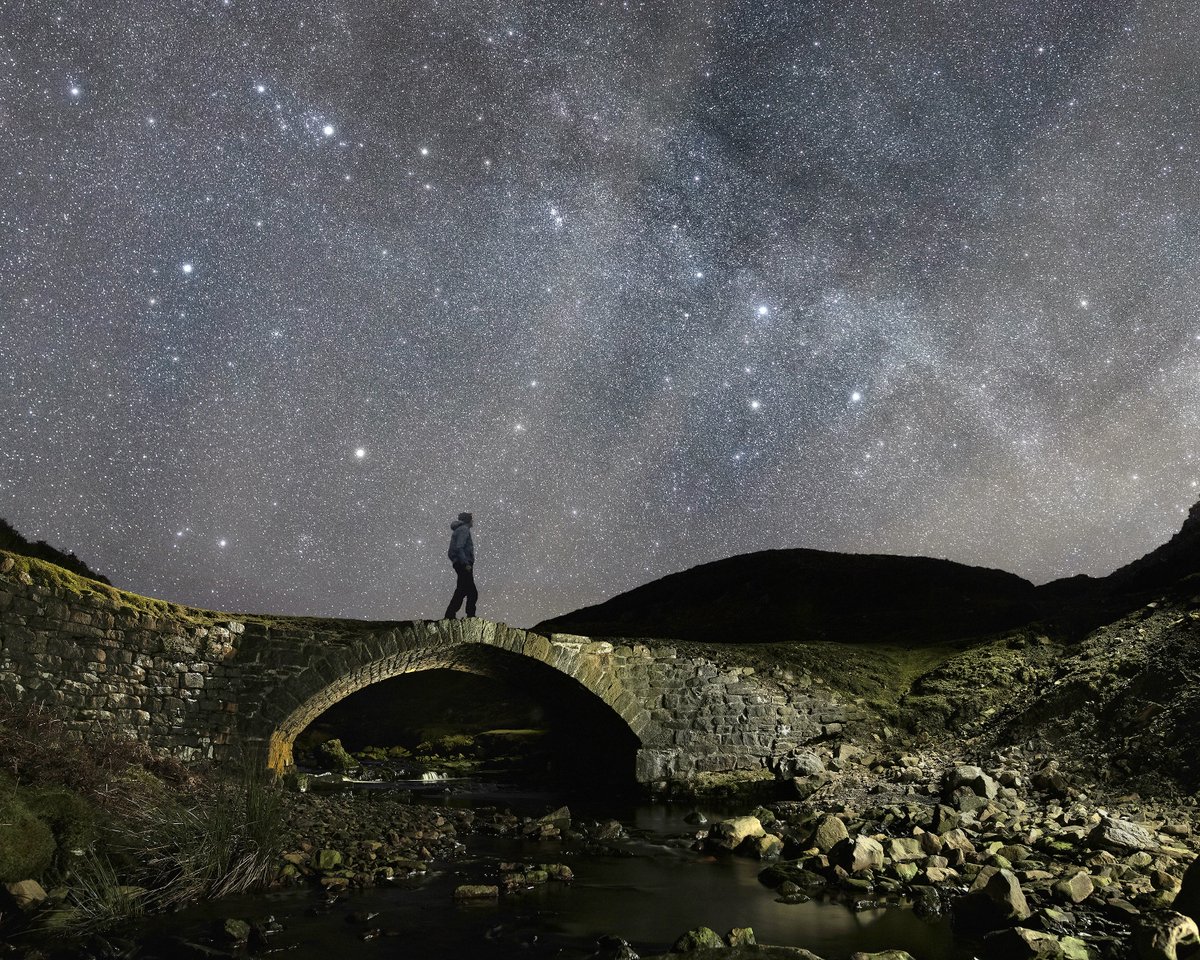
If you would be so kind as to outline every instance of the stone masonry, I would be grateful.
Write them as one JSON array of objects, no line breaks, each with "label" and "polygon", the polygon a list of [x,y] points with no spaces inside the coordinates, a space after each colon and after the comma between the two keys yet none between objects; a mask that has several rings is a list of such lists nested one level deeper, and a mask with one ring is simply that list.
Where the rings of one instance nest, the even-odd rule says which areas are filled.
[{"label": "stone masonry", "polygon": [[763,769],[798,746],[836,734],[848,720],[848,710],[819,688],[790,689],[746,666],[736,666],[737,648],[540,634],[484,620],[377,622],[281,617],[233,616],[141,598],[0,551],[0,696],[50,704],[83,731],[103,725],[188,760],[228,761],[245,755],[283,771],[290,763],[293,739],[329,706],[366,685],[408,672],[438,668],[459,669],[523,684],[533,692],[553,689],[559,697],[599,698],[629,727],[640,745],[634,760],[637,779],[648,784],[689,778],[697,773]]}]

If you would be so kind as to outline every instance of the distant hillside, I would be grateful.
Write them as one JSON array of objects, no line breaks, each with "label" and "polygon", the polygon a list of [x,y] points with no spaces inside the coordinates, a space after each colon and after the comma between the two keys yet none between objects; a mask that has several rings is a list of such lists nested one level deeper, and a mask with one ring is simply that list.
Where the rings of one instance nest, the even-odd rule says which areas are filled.
[{"label": "distant hillside", "polygon": [[111,581],[105,577],[92,571],[85,562],[81,560],[72,552],[64,553],[44,541],[30,542],[5,520],[0,517],[0,549],[19,554],[36,558],[59,566],[73,573],[110,585]]},{"label": "distant hillside", "polygon": [[1102,580],[1108,590],[1127,592],[1162,589],[1187,577],[1200,572],[1200,502],[1196,502],[1191,509],[1180,530],[1167,542],[1143,557],[1117,570]]},{"label": "distant hillside", "polygon": [[1150,553],[1103,578],[1077,576],[1038,586],[1006,572],[929,558],[862,554],[846,554],[800,549],[768,551],[731,557],[661,578],[600,603],[542,622],[535,630],[613,637],[658,637],[705,642],[818,641],[896,643],[925,646],[942,641],[979,637],[1035,622],[1063,637],[1080,637],[1150,598],[1200,573],[1200,505],[1196,503],[1177,535]]},{"label": "distant hillside", "polygon": [[937,559],[883,555],[861,555],[794,549],[767,551],[728,558],[668,576],[595,605],[544,622],[535,629],[614,637],[650,636],[703,642],[754,643],[781,641],[886,642],[928,643],[987,634],[1025,624],[1036,617],[1036,587],[1016,575]]}]

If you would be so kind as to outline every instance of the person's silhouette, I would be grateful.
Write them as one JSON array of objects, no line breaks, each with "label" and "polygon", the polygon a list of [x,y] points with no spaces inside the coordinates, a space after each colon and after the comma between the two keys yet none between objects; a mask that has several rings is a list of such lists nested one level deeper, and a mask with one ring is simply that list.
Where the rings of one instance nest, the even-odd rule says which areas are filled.
[{"label": "person's silhouette", "polygon": [[471,534],[472,514],[463,511],[451,525],[452,533],[448,555],[457,576],[457,585],[445,615],[446,620],[455,618],[464,598],[466,599],[466,617],[475,617],[478,592],[473,578],[474,550]]}]

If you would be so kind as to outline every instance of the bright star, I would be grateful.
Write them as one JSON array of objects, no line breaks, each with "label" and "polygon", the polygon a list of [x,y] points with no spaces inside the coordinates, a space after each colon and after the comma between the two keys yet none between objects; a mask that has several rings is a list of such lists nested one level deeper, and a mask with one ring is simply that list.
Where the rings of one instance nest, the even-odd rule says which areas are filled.
[{"label": "bright star", "polygon": [[227,541],[224,539],[222,539],[218,541],[218,546],[224,549],[227,545]]},{"label": "bright star", "polygon": [[194,270],[194,266],[191,262],[186,262],[181,265],[181,271],[185,274],[192,274]]},{"label": "bright star", "polygon": [[858,391],[853,391],[850,396],[851,403],[857,403],[861,401],[863,397],[862,393]]},{"label": "bright star", "polygon": [[333,125],[327,124],[323,126],[323,132],[324,136],[328,137],[332,137],[335,133],[335,129]]},{"label": "bright star", "polygon": [[760,305],[757,309],[757,314],[760,316],[766,316],[769,312],[769,308],[765,305]]},{"label": "bright star", "polygon": [[749,404],[752,410],[758,411],[757,410],[761,409],[762,405],[761,401],[757,399],[752,399]]},{"label": "bright star", "polygon": [[72,86],[70,89],[70,95],[73,97],[77,97],[81,96],[82,92],[81,88],[77,86]]},{"label": "bright star", "polygon": [[365,458],[366,453],[365,448],[359,448],[355,449],[355,457],[359,459]]}]

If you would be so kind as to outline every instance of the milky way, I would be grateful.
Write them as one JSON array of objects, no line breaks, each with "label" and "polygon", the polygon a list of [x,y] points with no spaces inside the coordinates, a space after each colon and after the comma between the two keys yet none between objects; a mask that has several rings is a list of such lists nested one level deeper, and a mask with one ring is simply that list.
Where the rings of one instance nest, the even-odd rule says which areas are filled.
[{"label": "milky way", "polygon": [[1111,570],[1167,538],[1200,494],[1200,296],[1197,147],[1200,83],[1193,2],[886,2],[604,3],[354,2],[53,4],[36,0],[6,11],[0,29],[0,509],[24,534],[72,549],[123,587],[212,608],[402,618],[438,615],[454,585],[445,554],[453,515],[474,510],[481,614],[524,625],[678,569],[731,554],[776,547],[924,554],[1008,569],[1036,580]]}]

